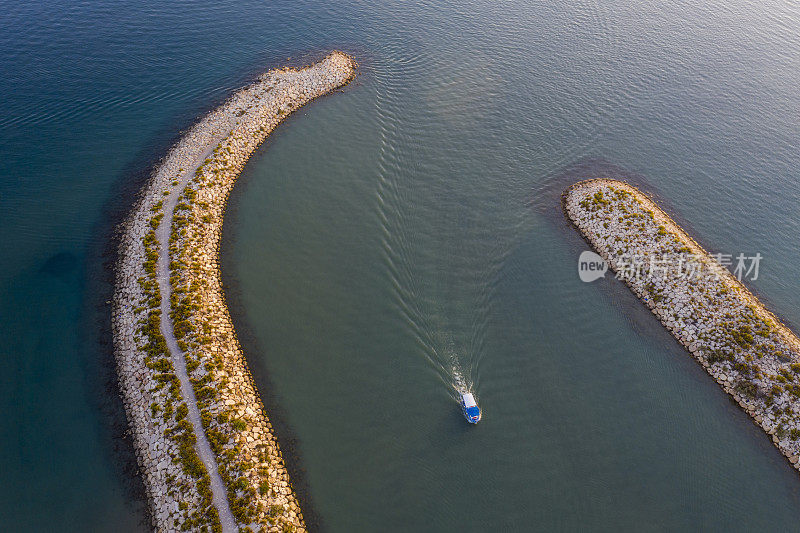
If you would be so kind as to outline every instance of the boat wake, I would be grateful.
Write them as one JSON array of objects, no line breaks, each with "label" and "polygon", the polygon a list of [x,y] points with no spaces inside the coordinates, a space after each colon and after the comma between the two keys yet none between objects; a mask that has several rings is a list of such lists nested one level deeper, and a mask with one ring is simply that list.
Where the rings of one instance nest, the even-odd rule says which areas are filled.
[{"label": "boat wake", "polygon": [[[376,93],[380,143],[375,192],[376,223],[381,227],[381,252],[387,278],[391,285],[398,318],[416,345],[416,353],[443,385],[443,391],[457,401],[477,384],[497,273],[510,246],[494,233],[490,234],[465,222],[484,204],[483,195],[469,188],[459,193],[460,171],[442,163],[438,153],[424,148],[437,145],[442,135],[452,134],[452,127],[441,127],[442,117],[438,115],[433,120],[427,113],[408,117],[409,102],[416,102],[420,94],[407,90],[409,86],[426,87],[424,93],[434,100],[432,107],[439,109],[448,105],[449,92],[440,92],[462,77],[463,68],[437,69],[432,79],[429,66],[437,60],[426,55],[424,49],[410,50],[406,41],[396,40],[381,44],[388,52],[377,56],[372,65]],[[458,146],[459,135],[453,135],[453,144]],[[469,78],[480,87],[481,80]],[[454,153],[453,159],[465,160]]]},{"label": "boat wake", "polygon": [[452,366],[452,375],[453,381],[452,385],[455,392],[460,396],[465,393],[471,392],[471,386],[467,382],[461,372],[458,366]]}]

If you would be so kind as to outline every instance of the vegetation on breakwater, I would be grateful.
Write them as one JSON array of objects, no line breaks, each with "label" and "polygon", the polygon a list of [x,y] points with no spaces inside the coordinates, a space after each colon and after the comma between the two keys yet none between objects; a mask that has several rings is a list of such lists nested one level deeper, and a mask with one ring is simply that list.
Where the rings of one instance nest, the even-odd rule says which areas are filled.
[{"label": "vegetation on breakwater", "polygon": [[155,400],[150,405],[151,416],[165,424],[164,437],[172,441],[177,449],[170,454],[174,463],[178,463],[188,479],[171,478],[175,494],[184,494],[184,499],[179,502],[178,509],[182,514],[182,520],[174,519],[173,525],[184,530],[208,527],[213,532],[222,531],[217,509],[212,505],[209,474],[194,448],[197,438],[192,427],[186,420],[187,407],[181,394],[177,376],[160,327],[161,315],[161,295],[156,276],[156,263],[158,259],[157,242],[155,232],[163,218],[163,202],[159,202],[150,209],[153,213],[149,221],[150,228],[143,239],[145,258],[143,265],[145,276],[139,277],[138,282],[142,289],[144,309],[146,318],[140,320],[143,343],[137,347],[145,354],[144,363],[147,368],[153,371],[155,384],[150,390]]},{"label": "vegetation on breakwater", "polygon": [[562,197],[565,214],[597,252],[697,360],[770,437],[776,446],[800,471],[800,339],[761,304],[740,281],[716,261],[648,197],[627,183],[608,179],[595,179],[579,182],[568,188]]},{"label": "vegetation on breakwater", "polygon": [[[336,51],[309,68],[272,70],[203,119],[178,142],[155,172],[141,202],[127,222],[120,247],[113,320],[118,371],[124,399],[151,505],[154,526],[160,530],[304,531],[305,526],[276,441],[237,340],[224,299],[217,257],[222,220],[228,194],[249,156],[286,116],[307,102],[349,82],[355,73],[355,61]],[[169,320],[161,315],[168,308]]]}]

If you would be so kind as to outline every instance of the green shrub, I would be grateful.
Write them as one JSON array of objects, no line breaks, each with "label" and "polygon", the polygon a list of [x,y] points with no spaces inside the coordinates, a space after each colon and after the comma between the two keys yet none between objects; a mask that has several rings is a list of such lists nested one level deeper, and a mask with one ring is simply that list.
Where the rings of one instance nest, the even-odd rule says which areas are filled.
[{"label": "green shrub", "polygon": [[197,487],[198,493],[201,497],[202,501],[202,507],[211,506],[213,497],[212,492],[210,488],[210,478],[203,467],[203,474],[197,482]]},{"label": "green shrub", "polygon": [[173,406],[172,400],[168,399],[165,405],[164,410],[164,421],[166,421],[172,416],[174,411]]},{"label": "green shrub", "polygon": [[218,511],[214,506],[209,506],[206,512],[206,517],[210,523],[211,527],[212,533],[221,533],[223,530],[219,517]]},{"label": "green shrub", "polygon": [[749,381],[743,380],[739,380],[736,385],[735,388],[738,392],[747,397],[752,398],[756,396],[758,390],[755,384]]},{"label": "green shrub", "polygon": [[707,361],[711,364],[720,363],[718,362],[728,361],[732,360],[732,356],[728,353],[722,350],[712,350],[707,356]]},{"label": "green shrub", "polygon": [[179,447],[179,453],[180,461],[184,471],[193,478],[198,479],[202,477],[206,473],[206,469],[195,450],[193,446],[186,443],[182,443]]},{"label": "green shrub", "polygon": [[731,332],[731,336],[738,345],[742,347],[746,347],[753,344],[754,340],[752,334],[751,328],[747,325],[741,325],[738,329]]},{"label": "green shrub", "polygon": [[188,356],[186,358],[186,364],[187,370],[189,373],[194,372],[194,371],[199,365],[200,364],[198,360],[192,357]]}]

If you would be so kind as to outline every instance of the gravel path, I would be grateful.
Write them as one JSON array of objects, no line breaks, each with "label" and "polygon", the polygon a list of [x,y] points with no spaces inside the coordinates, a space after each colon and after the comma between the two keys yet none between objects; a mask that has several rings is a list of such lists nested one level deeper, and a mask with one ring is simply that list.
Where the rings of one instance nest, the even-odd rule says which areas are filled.
[{"label": "gravel path", "polygon": [[201,420],[191,382],[187,372],[184,354],[178,346],[170,316],[170,299],[171,293],[169,265],[169,238],[175,206],[183,189],[194,174],[195,170],[212,151],[219,142],[228,132],[224,135],[220,135],[212,140],[203,152],[197,156],[189,167],[179,179],[179,184],[172,187],[169,195],[164,200],[164,217],[156,232],[159,245],[159,254],[156,271],[161,297],[161,328],[175,368],[175,372],[180,382],[181,393],[188,407],[188,419],[192,425],[197,438],[196,449],[209,474],[214,506],[217,508],[224,533],[239,531],[235,519],[230,509],[225,486],[220,476],[215,456],[209,445]]}]

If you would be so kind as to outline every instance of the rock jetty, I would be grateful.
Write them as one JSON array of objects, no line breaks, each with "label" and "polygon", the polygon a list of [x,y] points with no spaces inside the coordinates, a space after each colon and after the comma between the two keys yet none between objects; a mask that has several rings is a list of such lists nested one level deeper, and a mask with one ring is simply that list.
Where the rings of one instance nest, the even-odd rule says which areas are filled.
[{"label": "rock jetty", "polygon": [[155,170],[137,205],[125,223],[120,245],[113,305],[114,348],[121,388],[142,474],[149,497],[153,527],[159,531],[305,531],[305,524],[276,440],[239,345],[224,298],[218,260],[221,228],[227,197],[249,156],[285,117],[309,101],[348,83],[355,75],[356,63],[344,53],[333,52],[320,62],[302,69],[285,68],[269,71],[251,85],[239,91],[197,123],[173,147]]},{"label": "rock jetty", "polygon": [[774,444],[796,469],[800,469],[800,339],[761,304],[759,300],[734,276],[698,244],[647,196],[629,184],[612,179],[593,179],[576,183],[565,191],[562,197],[565,214],[596,251],[674,336],[724,389],[771,438]]}]

